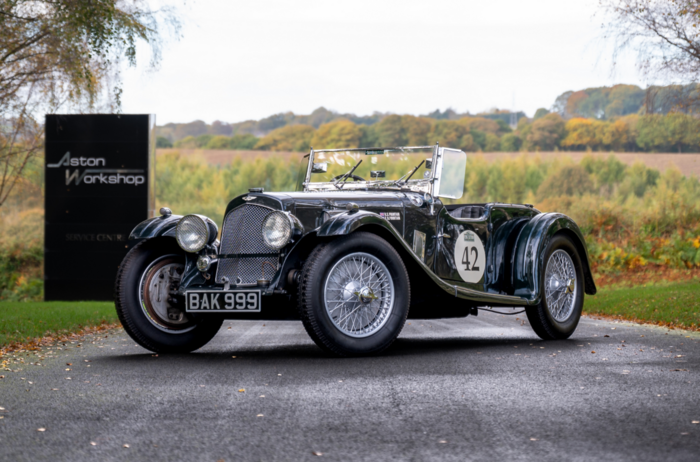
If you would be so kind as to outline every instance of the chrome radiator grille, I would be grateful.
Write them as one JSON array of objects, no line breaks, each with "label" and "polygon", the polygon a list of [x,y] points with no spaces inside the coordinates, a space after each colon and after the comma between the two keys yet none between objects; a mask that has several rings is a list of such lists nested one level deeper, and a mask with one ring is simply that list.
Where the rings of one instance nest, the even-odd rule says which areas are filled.
[{"label": "chrome radiator grille", "polygon": [[226,276],[231,284],[256,284],[258,279],[271,279],[278,267],[278,251],[271,249],[265,244],[261,232],[263,219],[273,211],[265,207],[249,204],[245,204],[230,211],[224,220],[217,272],[215,280],[218,283],[223,283],[222,278]]}]

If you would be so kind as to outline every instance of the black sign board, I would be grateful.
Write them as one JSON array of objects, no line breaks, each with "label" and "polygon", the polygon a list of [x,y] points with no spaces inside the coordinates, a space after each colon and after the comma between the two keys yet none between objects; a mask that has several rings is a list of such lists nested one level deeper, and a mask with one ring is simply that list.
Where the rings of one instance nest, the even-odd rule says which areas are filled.
[{"label": "black sign board", "polygon": [[45,161],[45,300],[112,300],[117,269],[127,250],[129,232],[140,222],[154,215],[155,116],[149,115],[100,115],[47,115],[45,128],[46,136]]}]

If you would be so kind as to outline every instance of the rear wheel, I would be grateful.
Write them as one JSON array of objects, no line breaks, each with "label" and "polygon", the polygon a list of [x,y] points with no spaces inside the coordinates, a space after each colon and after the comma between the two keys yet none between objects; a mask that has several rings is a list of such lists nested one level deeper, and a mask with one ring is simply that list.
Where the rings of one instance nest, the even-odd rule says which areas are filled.
[{"label": "rear wheel", "polygon": [[573,333],[577,326],[581,316],[584,298],[583,275],[581,261],[575,247],[569,238],[563,235],[556,235],[550,242],[545,252],[544,270],[541,276],[540,286],[542,293],[542,299],[539,305],[527,307],[526,312],[528,319],[536,334],[544,340],[566,339]]},{"label": "rear wheel", "polygon": [[196,317],[184,311],[184,298],[177,294],[185,262],[185,256],[174,246],[158,245],[147,241],[134,247],[125,257],[119,269],[115,286],[115,304],[118,316],[125,330],[138,344],[152,351],[162,353],[179,353],[193,351],[206,344],[218,332],[223,320],[215,317]]},{"label": "rear wheel", "polygon": [[377,353],[389,347],[403,329],[410,303],[408,274],[399,255],[388,242],[372,233],[357,232],[316,248],[308,258],[303,268],[299,293],[299,310],[304,325],[311,338],[324,350],[340,356],[350,356]]}]

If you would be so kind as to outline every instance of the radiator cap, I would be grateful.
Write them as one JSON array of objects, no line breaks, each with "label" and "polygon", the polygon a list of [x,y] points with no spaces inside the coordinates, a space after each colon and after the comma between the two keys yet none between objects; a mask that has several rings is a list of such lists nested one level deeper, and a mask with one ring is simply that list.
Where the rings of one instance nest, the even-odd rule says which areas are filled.
[{"label": "radiator cap", "polygon": [[264,192],[264,188],[260,187],[256,188],[249,188],[249,192],[252,193],[262,193]]}]

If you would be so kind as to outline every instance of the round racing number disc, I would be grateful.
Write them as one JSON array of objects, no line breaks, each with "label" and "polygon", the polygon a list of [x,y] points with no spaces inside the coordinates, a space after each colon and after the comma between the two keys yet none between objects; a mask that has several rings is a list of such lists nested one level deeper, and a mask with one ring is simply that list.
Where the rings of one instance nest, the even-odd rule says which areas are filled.
[{"label": "round racing number disc", "polygon": [[483,244],[478,235],[472,231],[467,230],[461,233],[458,237],[455,246],[454,260],[460,276],[465,282],[472,283],[478,283],[482,279],[485,269],[485,252]]}]

